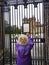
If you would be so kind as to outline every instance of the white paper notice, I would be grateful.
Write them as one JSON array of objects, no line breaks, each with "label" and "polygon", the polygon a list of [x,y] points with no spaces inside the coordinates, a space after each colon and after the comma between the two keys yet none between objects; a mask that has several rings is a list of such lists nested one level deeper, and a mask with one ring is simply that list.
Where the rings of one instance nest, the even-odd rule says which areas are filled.
[{"label": "white paper notice", "polygon": [[29,24],[24,24],[23,27],[23,32],[29,32]]}]

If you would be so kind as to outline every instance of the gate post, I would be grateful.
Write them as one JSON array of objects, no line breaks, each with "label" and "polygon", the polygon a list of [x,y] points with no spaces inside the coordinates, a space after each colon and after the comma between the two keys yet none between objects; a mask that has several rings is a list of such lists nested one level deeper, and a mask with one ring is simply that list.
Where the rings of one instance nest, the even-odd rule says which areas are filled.
[{"label": "gate post", "polygon": [[44,17],[45,29],[45,46],[46,44],[45,48],[46,52],[45,53],[46,57],[45,61],[46,59],[46,65],[48,65],[49,61],[48,63],[49,59],[49,2],[45,2],[44,5]]},{"label": "gate post", "polygon": [[4,35],[4,28],[3,15],[3,0],[1,0],[0,3],[0,52],[1,50],[0,55],[1,55],[0,58],[1,56],[0,60],[0,64],[4,65],[4,45],[5,41],[3,40],[5,40]]},{"label": "gate post", "polygon": [[0,49],[2,49],[2,31],[3,33],[2,29],[3,25],[2,27],[2,23],[3,19],[2,21],[3,16],[2,13],[3,15],[2,9],[2,5],[1,7],[2,2],[0,2]]}]

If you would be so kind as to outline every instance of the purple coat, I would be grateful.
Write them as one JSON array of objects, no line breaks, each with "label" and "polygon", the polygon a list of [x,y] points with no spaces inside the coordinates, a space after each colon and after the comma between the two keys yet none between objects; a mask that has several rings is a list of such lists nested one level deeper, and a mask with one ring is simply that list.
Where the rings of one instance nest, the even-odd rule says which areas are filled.
[{"label": "purple coat", "polygon": [[28,37],[28,44],[24,46],[25,45],[21,45],[17,43],[16,42],[16,46],[17,58],[17,65],[32,65],[31,54],[31,50],[34,44],[33,39],[32,41],[30,37]]}]

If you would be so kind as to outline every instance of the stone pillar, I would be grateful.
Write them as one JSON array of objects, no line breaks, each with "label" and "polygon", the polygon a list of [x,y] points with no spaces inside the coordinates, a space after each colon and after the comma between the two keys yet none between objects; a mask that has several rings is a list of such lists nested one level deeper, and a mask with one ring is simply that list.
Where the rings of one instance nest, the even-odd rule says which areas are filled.
[{"label": "stone pillar", "polygon": [[48,57],[47,58],[49,57],[49,3],[44,3],[44,16],[45,28],[45,38],[46,48],[46,52],[48,53],[46,53]]},{"label": "stone pillar", "polygon": [[[3,37],[2,39],[2,35],[3,29],[2,31],[3,27],[2,29],[3,26],[2,25],[3,21],[2,23],[3,20],[2,15],[3,17],[2,12],[2,3],[4,2],[0,2],[0,49],[3,48],[2,45]],[[0,0],[1,1],[3,0]]]},{"label": "stone pillar", "polygon": [[1,6],[0,8],[0,49],[2,46],[2,24],[1,13]]}]

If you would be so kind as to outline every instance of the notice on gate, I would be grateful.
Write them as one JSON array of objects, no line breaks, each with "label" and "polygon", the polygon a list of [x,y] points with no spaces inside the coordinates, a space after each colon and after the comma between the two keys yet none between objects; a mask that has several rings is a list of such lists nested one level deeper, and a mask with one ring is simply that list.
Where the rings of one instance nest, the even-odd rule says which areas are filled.
[{"label": "notice on gate", "polygon": [[23,32],[29,32],[29,24],[28,23],[24,23],[23,26]]}]

